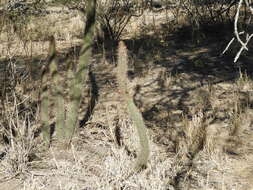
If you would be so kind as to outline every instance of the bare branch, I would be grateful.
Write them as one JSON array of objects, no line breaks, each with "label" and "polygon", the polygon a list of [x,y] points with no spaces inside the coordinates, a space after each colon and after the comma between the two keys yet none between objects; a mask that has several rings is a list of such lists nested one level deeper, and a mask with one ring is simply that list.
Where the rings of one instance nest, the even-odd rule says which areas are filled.
[{"label": "bare branch", "polygon": [[[240,50],[237,53],[234,59],[234,64],[238,60],[240,56],[244,49],[245,50],[249,51],[248,50],[247,46],[249,42],[253,36],[253,34],[251,34],[247,33],[246,28],[245,31],[238,32],[238,25],[240,14],[240,10],[242,6],[243,2],[244,1],[246,8],[248,8],[250,11],[252,15],[253,13],[253,9],[249,3],[249,1],[247,0],[240,0],[238,4],[234,21],[234,31],[235,37],[233,37],[226,47],[222,53],[223,54],[225,53],[234,41],[236,39],[239,43],[241,46]],[[246,37],[245,42],[241,39],[240,35],[243,35],[241,34],[246,34]],[[250,17],[247,23],[248,24],[250,23],[251,19],[251,17]]]}]

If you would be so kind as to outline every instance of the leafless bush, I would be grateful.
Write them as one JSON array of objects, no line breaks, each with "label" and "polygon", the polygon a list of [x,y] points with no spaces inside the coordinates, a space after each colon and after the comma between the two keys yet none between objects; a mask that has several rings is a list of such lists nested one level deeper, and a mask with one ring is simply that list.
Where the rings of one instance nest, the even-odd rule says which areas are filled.
[{"label": "leafless bush", "polygon": [[[134,0],[97,0],[97,38],[102,40],[109,39],[115,41],[119,40],[126,26],[130,20],[134,16],[139,16],[143,13],[144,3]],[[86,10],[86,0],[54,0],[53,3],[57,3],[66,6],[70,10],[78,10],[85,14]]]},{"label": "leafless bush", "polygon": [[103,34],[102,38],[108,38],[115,41],[119,40],[122,34],[122,33],[126,26],[129,22],[132,17],[141,15],[143,10],[138,1],[126,0],[106,0],[102,1],[102,0],[98,2],[97,13],[97,20],[99,24]]},{"label": "leafless bush", "polygon": [[233,12],[235,5],[235,1],[220,0],[216,1],[210,1],[190,0],[180,0],[178,6],[182,9],[183,9],[186,14],[190,24],[194,27],[198,29],[202,25],[209,23],[209,24],[222,23],[227,20],[232,20],[233,16]]}]

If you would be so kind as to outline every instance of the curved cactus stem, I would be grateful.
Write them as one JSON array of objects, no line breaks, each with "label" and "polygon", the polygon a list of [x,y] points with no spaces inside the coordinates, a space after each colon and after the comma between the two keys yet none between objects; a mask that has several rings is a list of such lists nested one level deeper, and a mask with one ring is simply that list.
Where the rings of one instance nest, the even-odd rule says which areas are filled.
[{"label": "curved cactus stem", "polygon": [[66,116],[66,119],[65,134],[70,143],[71,140],[76,127],[77,123],[79,106],[81,101],[81,97],[83,89],[83,83],[84,79],[87,75],[92,52],[93,38],[95,25],[96,9],[96,0],[88,0],[87,5],[87,18],[85,30],[84,34],[83,45],[80,52],[79,63],[78,63],[74,78],[71,80],[70,84],[69,99],[70,99]]},{"label": "curved cactus stem", "polygon": [[118,60],[117,75],[117,79],[119,87],[119,89],[123,96],[124,101],[125,101],[128,108],[129,115],[132,120],[135,127],[136,127],[138,136],[139,138],[140,146],[140,150],[134,171],[137,172],[141,169],[147,165],[147,163],[149,156],[150,149],[149,147],[149,143],[148,139],[147,132],[141,113],[134,103],[133,98],[128,91],[127,86],[128,81],[127,74],[128,64],[128,60],[127,49],[123,41],[122,40],[119,44],[118,51]]},{"label": "curved cactus stem", "polygon": [[147,165],[148,160],[150,152],[149,143],[147,135],[147,131],[144,123],[143,118],[139,110],[134,103],[132,98],[129,97],[127,100],[127,104],[129,112],[130,117],[132,120],[137,130],[138,136],[139,136],[140,150],[138,158],[134,169],[137,172]]},{"label": "curved cactus stem", "polygon": [[[53,110],[56,116],[56,134],[57,140],[64,145],[64,147],[68,146],[70,143],[77,124],[79,107],[80,105],[84,82],[84,80],[87,75],[89,69],[89,65],[91,58],[96,14],[96,0],[87,0],[87,18],[85,30],[84,34],[83,45],[80,52],[79,62],[76,68],[76,72],[73,72],[69,66],[68,71],[68,77],[70,77],[68,84],[70,89],[69,90],[69,102],[67,106],[66,119],[65,118],[65,111],[64,88],[62,83],[61,85],[61,77],[58,71],[58,63],[56,59],[56,55],[55,40],[52,36],[50,40],[49,55],[49,61],[42,74],[42,79],[41,106],[41,110],[40,114],[42,123],[42,132],[45,139],[50,144],[50,128],[49,124],[51,109],[52,102],[54,106]],[[51,80],[51,88],[49,88],[49,80]],[[52,96],[50,98],[50,91]]]}]

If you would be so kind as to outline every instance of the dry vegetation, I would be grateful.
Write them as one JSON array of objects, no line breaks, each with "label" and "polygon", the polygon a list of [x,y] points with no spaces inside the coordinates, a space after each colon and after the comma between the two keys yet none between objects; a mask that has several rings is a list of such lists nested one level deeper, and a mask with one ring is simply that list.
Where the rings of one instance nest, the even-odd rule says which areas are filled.
[{"label": "dry vegetation", "polygon": [[[111,42],[95,43],[89,78],[86,83],[82,103],[79,112],[80,124],[84,125],[77,131],[70,150],[63,150],[56,146],[46,150],[40,135],[40,123],[39,118],[40,100],[39,96],[41,68],[47,63],[48,39],[53,34],[56,39],[58,60],[62,63],[61,73],[66,74],[66,63],[77,63],[84,26],[83,15],[76,11],[51,5],[46,9],[55,11],[42,16],[30,18],[26,25],[17,30],[13,29],[13,23],[1,19],[0,50],[0,94],[1,98],[0,111],[0,190],[45,190],[139,190],[143,189],[152,190],[253,190],[253,108],[252,49],[241,56],[238,63],[232,63],[236,50],[231,49],[223,56],[219,56],[232,36],[232,28],[216,24],[193,31],[189,26],[190,21],[186,14],[176,9],[159,10],[159,13],[146,10],[141,17],[133,17],[122,34],[122,38],[128,50],[128,65],[129,91],[143,116],[150,141],[150,155],[147,168],[133,175],[129,175],[137,157],[138,147],[135,128],[126,111],[121,92],[117,88],[116,76],[117,48]],[[53,116],[50,121],[53,126],[54,120]],[[87,115],[87,110],[92,112]]]}]

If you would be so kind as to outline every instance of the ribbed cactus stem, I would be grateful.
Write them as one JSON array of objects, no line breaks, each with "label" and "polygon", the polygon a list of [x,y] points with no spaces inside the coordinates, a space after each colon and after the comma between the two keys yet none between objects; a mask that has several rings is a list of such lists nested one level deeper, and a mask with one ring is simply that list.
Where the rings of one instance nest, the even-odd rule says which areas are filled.
[{"label": "ribbed cactus stem", "polygon": [[117,74],[117,80],[119,87],[120,92],[124,95],[126,96],[128,94],[127,89],[127,84],[128,80],[127,76],[128,64],[128,60],[127,49],[123,41],[121,41],[119,42],[118,53],[118,57]]},{"label": "ribbed cactus stem", "polygon": [[136,127],[137,131],[139,137],[140,149],[139,155],[135,166],[135,170],[138,171],[147,165],[148,160],[149,156],[150,149],[149,147],[149,143],[147,135],[146,127],[144,123],[143,118],[139,110],[134,103],[132,98],[129,97],[127,100],[127,104],[129,112],[130,117]]},{"label": "ribbed cactus stem", "polygon": [[70,83],[69,99],[70,99],[68,106],[68,108],[66,118],[66,127],[65,125],[66,136],[70,141],[76,128],[78,117],[78,112],[81,100],[82,91],[83,91],[84,80],[88,75],[89,64],[91,60],[92,51],[93,39],[95,25],[96,9],[96,0],[88,0],[87,3],[87,9],[86,7],[87,14],[87,18],[85,30],[84,34],[83,45],[81,49],[80,54],[79,60],[75,74],[75,75]]},{"label": "ribbed cactus stem", "polygon": [[[50,65],[49,66],[49,70],[51,81],[51,100],[54,104],[53,111],[56,116],[56,126],[55,124],[56,132],[56,136],[62,138],[64,134],[65,114],[65,109],[64,92],[63,85],[61,82],[61,78],[60,74],[58,70],[59,66],[58,65],[59,63],[54,56],[54,57],[51,61]],[[54,44],[54,48],[51,50],[49,51],[53,51],[54,55],[57,55],[56,54],[56,49],[55,47],[56,45],[54,37],[50,37],[52,38],[50,43]]]},{"label": "ribbed cactus stem", "polygon": [[[50,121],[49,114],[49,96],[48,87],[45,85],[42,87],[41,98],[41,105],[40,114],[40,118],[42,125],[42,132],[43,138],[48,146],[50,143],[50,132],[49,119]],[[46,79],[46,76],[43,76],[42,80],[45,84]]]},{"label": "ribbed cactus stem", "polygon": [[48,146],[50,143],[50,125],[49,120],[50,122],[50,115],[49,117],[50,110],[49,108],[51,104],[50,95],[50,89],[49,85],[50,77],[50,69],[51,69],[55,68],[52,65],[55,60],[56,52],[55,44],[55,40],[54,37],[52,37],[50,38],[49,47],[49,57],[47,65],[43,68],[42,74],[41,78],[42,90],[40,94],[41,103],[40,114],[40,118],[42,125],[42,134],[45,141]]},{"label": "ribbed cactus stem", "polygon": [[127,49],[123,41],[122,40],[119,44],[118,51],[118,58],[117,75],[117,79],[119,87],[119,89],[128,108],[129,115],[133,123],[136,128],[139,139],[140,147],[140,149],[138,157],[135,168],[135,171],[139,171],[139,170],[147,165],[150,150],[149,146],[149,142],[148,140],[147,131],[141,113],[134,103],[133,97],[132,97],[128,91],[127,85],[128,83],[127,73],[128,67],[128,60]]},{"label": "ribbed cactus stem", "polygon": [[[41,111],[40,113],[42,124],[42,129],[43,135],[47,142],[50,143],[50,130],[49,123],[50,117],[49,113],[53,112],[56,117],[56,134],[57,140],[61,142],[64,147],[68,146],[70,143],[77,124],[79,107],[81,102],[81,98],[84,84],[84,79],[88,76],[89,64],[91,60],[94,30],[95,26],[96,10],[96,0],[87,0],[87,5],[86,10],[87,14],[87,18],[84,35],[83,44],[80,53],[79,61],[76,67],[76,72],[72,71],[72,69],[69,64],[68,72],[69,100],[67,107],[67,113],[65,109],[64,88],[59,71],[58,72],[59,64],[56,58],[56,46],[54,37],[51,37],[50,41],[49,54],[49,58],[48,63],[42,73]],[[50,110],[52,104],[55,104]],[[65,117],[65,113],[66,113],[66,120]]]}]

